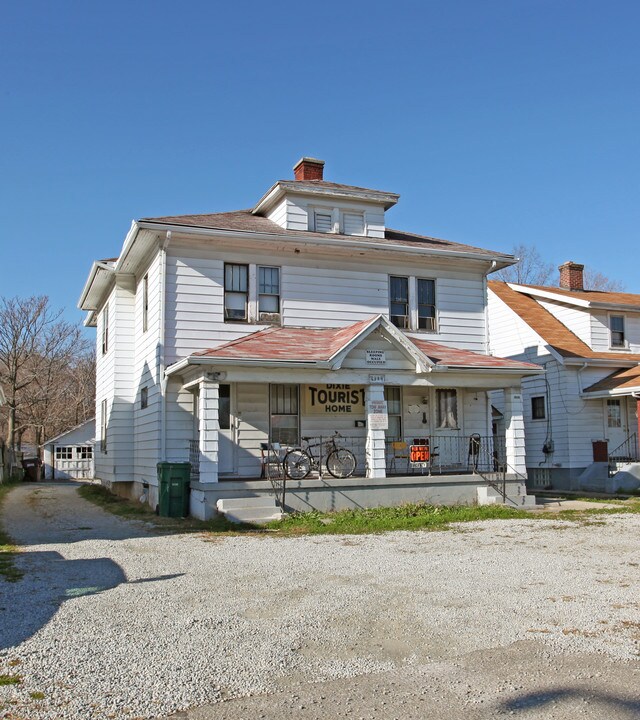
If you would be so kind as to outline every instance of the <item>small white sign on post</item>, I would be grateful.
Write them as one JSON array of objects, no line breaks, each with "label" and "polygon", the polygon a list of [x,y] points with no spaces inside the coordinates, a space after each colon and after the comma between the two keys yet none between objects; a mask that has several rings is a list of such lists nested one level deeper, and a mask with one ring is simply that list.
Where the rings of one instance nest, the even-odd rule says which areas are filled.
[{"label": "small white sign on post", "polygon": [[368,402],[368,410],[367,421],[369,429],[374,430],[384,430],[388,429],[388,421],[387,402],[383,400],[372,400]]},{"label": "small white sign on post", "polygon": [[386,361],[385,350],[366,349],[366,364],[369,366],[382,366],[386,365]]}]

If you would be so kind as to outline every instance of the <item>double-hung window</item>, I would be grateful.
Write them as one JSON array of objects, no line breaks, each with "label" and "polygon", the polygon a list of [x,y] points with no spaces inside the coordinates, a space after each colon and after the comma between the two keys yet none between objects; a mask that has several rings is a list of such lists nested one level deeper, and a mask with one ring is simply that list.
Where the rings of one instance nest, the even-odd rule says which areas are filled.
[{"label": "double-hung window", "polygon": [[387,403],[388,423],[388,428],[386,432],[387,437],[394,440],[402,440],[402,402],[401,387],[385,386],[384,391],[384,395]]},{"label": "double-hung window", "polygon": [[435,281],[431,279],[417,279],[418,307],[418,324],[417,329],[422,330],[435,331],[436,327]]},{"label": "double-hung window", "polygon": [[107,453],[107,430],[108,426],[107,413],[107,400],[103,399],[101,403],[101,425],[100,444],[100,448],[102,453]]},{"label": "double-hung window", "polygon": [[270,385],[270,438],[272,443],[279,443],[283,445],[296,445],[299,441],[299,389],[297,385],[286,384]]},{"label": "double-hung window", "polygon": [[142,329],[143,333],[147,331],[148,327],[148,275],[144,275],[142,282]]},{"label": "double-hung window", "polygon": [[225,264],[224,269],[224,312],[225,320],[230,321],[247,321],[248,291],[248,266],[240,264]]},{"label": "double-hung window", "polygon": [[537,420],[546,419],[545,396],[533,396],[531,400],[532,419]]},{"label": "double-hung window", "polygon": [[280,313],[280,269],[276,267],[270,267],[258,266],[258,310],[261,317],[263,313]]},{"label": "double-hung window", "polygon": [[610,341],[611,347],[620,348],[626,347],[625,334],[625,329],[624,316],[616,315],[612,315],[609,317],[610,327]]},{"label": "double-hung window", "polygon": [[404,329],[409,329],[410,325],[409,306],[409,277],[390,276],[389,280],[390,294],[390,321],[397,327]]},{"label": "double-hung window", "polygon": [[108,345],[109,323],[109,308],[106,304],[102,313],[102,354],[105,355],[108,351]]}]

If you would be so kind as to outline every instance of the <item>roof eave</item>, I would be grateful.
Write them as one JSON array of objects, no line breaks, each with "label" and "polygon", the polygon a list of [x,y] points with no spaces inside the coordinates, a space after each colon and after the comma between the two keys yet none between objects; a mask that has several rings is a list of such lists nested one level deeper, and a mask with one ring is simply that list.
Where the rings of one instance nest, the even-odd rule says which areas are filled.
[{"label": "roof eave", "polygon": [[77,306],[79,309],[87,311],[95,310],[98,308],[91,305],[87,305],[87,300],[92,289],[99,272],[105,272],[111,274],[115,272],[114,267],[105,263],[98,261],[94,261],[87,280],[85,284],[81,295],[78,301]]}]

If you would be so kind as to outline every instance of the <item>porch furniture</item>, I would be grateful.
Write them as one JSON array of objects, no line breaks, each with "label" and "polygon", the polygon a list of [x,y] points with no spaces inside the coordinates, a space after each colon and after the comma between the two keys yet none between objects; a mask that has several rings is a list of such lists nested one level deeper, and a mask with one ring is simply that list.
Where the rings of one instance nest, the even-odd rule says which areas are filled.
[{"label": "porch furniture", "polygon": [[396,464],[398,460],[404,460],[407,473],[409,469],[409,450],[407,442],[403,441],[393,441],[391,444],[391,453],[389,461],[389,471],[396,469]]}]

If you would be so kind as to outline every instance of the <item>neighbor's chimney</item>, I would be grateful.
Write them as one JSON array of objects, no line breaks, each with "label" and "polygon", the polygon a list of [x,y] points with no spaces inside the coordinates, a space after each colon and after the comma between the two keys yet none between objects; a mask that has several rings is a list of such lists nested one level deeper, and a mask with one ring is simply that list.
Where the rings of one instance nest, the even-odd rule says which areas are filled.
[{"label": "neighbor's chimney", "polygon": [[308,157],[302,157],[293,168],[296,181],[323,180],[323,175],[324,161]]},{"label": "neighbor's chimney", "polygon": [[580,291],[584,290],[584,284],[583,277],[584,265],[575,263],[571,261],[567,261],[558,268],[560,272],[560,288],[573,291]]}]

